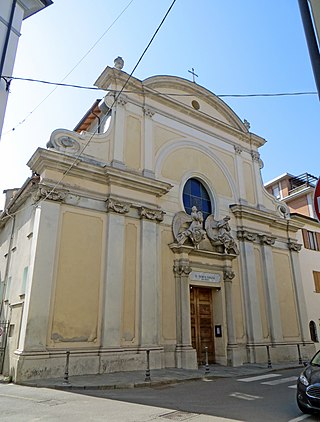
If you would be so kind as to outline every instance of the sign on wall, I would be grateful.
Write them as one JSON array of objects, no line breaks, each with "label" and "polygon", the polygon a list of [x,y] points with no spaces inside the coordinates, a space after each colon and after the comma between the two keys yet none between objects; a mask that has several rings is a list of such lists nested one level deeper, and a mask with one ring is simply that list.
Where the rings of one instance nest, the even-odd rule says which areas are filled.
[{"label": "sign on wall", "polygon": [[320,223],[320,177],[317,182],[316,187],[314,193],[314,210],[318,220]]},{"label": "sign on wall", "polygon": [[201,272],[193,271],[190,274],[190,279],[194,281],[198,281],[215,283],[219,283],[221,280],[221,275],[216,273]]}]

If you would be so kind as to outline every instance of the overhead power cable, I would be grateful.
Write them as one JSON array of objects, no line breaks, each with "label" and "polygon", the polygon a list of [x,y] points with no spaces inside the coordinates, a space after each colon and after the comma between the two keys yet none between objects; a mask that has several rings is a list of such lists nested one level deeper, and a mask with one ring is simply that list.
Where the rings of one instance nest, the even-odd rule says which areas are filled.
[{"label": "overhead power cable", "polygon": [[[317,91],[300,91],[296,92],[291,92],[269,93],[261,93],[239,94],[214,94],[220,98],[239,98],[262,97],[269,97],[292,96],[313,95],[317,95]],[[1,76],[6,81],[17,80],[22,81],[39,83],[51,85],[56,85],[60,87],[67,87],[88,90],[101,90],[100,88],[92,86],[85,86],[74,84],[68,84],[48,81],[29,78],[17,77]],[[158,91],[153,92],[133,90],[123,90],[109,90],[109,92],[118,93],[127,93],[138,94],[142,93],[146,95],[163,96],[195,97],[195,94],[171,93],[162,93]],[[203,96],[209,96],[209,94]]]},{"label": "overhead power cable", "polygon": [[[23,210],[32,206],[37,206],[41,202],[47,199],[59,186],[63,180],[75,165],[80,162],[79,160],[86,148],[87,148],[93,137],[97,132],[102,124],[105,124],[102,120],[90,137],[79,153],[64,173],[60,179],[52,188],[46,195],[45,197],[39,200],[33,204],[20,209],[14,213],[10,214],[7,212],[6,216],[5,216],[0,220],[4,220],[8,218],[12,217],[17,214]],[[147,46],[144,50],[122,88],[118,93],[113,102],[110,108],[111,109],[113,108],[117,100],[132,76],[142,59],[145,54],[149,48],[156,35],[159,31],[164,22],[171,10],[176,1],[177,0],[173,0],[171,4],[164,17],[158,26]]]},{"label": "overhead power cable", "polygon": [[[15,130],[25,122],[55,91],[59,86],[69,86],[66,84],[61,84],[80,64],[89,54],[109,31],[125,12],[133,2],[135,0],[130,0],[128,4],[125,7],[109,26],[98,39],[83,56],[73,67],[61,80],[60,83],[51,83],[44,81],[40,81],[43,83],[47,83],[51,85],[56,85],[54,89],[47,95],[27,114],[25,118],[20,121],[15,127],[8,131],[2,135],[5,135]],[[1,76],[2,78],[6,78],[5,80],[9,81],[11,79],[23,79],[21,78],[5,77]],[[87,89],[97,89],[93,88],[87,87]],[[31,82],[35,80],[30,79]],[[77,88],[81,88],[78,85]]]}]

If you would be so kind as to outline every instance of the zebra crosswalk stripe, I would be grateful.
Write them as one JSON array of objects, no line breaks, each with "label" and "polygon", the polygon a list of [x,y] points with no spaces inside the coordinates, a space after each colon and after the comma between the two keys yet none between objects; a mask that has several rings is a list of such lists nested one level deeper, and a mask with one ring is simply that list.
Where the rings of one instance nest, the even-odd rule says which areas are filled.
[{"label": "zebra crosswalk stripe", "polygon": [[277,377],[279,377],[282,375],[280,374],[265,374],[263,375],[257,376],[245,378],[239,379],[236,381],[244,382],[248,382],[259,381],[265,379]]},{"label": "zebra crosswalk stripe", "polygon": [[292,377],[283,378],[275,380],[263,382],[260,384],[267,385],[276,385],[285,383],[293,381],[297,379],[297,377],[295,376],[290,376]]}]

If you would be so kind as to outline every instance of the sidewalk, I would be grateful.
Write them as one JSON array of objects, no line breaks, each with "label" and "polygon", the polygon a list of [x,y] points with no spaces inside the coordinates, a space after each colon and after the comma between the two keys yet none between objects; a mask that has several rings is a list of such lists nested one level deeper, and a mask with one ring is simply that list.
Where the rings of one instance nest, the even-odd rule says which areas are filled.
[{"label": "sidewalk", "polygon": [[237,367],[228,367],[215,364],[209,366],[209,371],[206,375],[204,366],[200,367],[196,370],[179,369],[175,368],[155,369],[150,371],[150,381],[145,381],[146,375],[146,371],[134,371],[110,373],[93,375],[69,376],[67,383],[64,378],[44,379],[25,382],[22,385],[37,387],[67,390],[73,389],[74,390],[84,389],[89,390],[98,389],[114,389],[137,388],[153,386],[157,386],[182,382],[193,381],[207,378],[208,379],[231,377],[242,377],[262,374],[274,371],[278,371],[295,368],[303,368],[296,362],[289,362],[284,364],[274,364],[271,368],[267,368],[267,364],[248,364]]}]

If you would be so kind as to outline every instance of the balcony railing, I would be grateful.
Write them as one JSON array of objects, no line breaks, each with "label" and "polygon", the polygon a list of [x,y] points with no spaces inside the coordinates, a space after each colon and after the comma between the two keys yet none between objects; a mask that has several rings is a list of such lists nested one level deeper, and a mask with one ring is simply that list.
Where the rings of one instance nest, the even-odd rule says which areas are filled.
[{"label": "balcony railing", "polygon": [[300,175],[293,177],[289,180],[290,184],[290,191],[291,191],[298,188],[310,186],[314,188],[318,178],[308,173],[304,173]]}]

